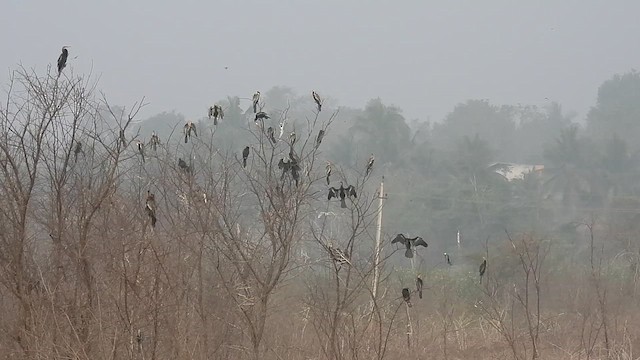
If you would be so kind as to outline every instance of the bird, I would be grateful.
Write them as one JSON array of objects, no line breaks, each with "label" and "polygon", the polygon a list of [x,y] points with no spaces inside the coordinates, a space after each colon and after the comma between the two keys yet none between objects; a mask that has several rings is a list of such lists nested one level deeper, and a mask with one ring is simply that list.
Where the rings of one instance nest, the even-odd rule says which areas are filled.
[{"label": "bird", "polygon": [[332,244],[329,244],[328,247],[329,252],[332,260],[340,265],[349,264],[350,264],[349,256],[343,251],[339,248],[335,248]]},{"label": "bird", "polygon": [[181,158],[179,158],[178,161],[178,165],[180,168],[182,170],[188,173],[189,172],[191,171],[190,165],[189,167],[186,162]]},{"label": "bird", "polygon": [[444,255],[446,262],[449,266],[452,266],[452,262],[450,258],[450,255],[449,254],[445,252]]},{"label": "bird", "polygon": [[256,91],[256,93],[254,93],[252,100],[253,104],[253,108],[254,114],[257,112],[257,108],[259,100],[260,100],[260,91]]},{"label": "bird", "polygon": [[324,130],[320,130],[317,137],[316,142],[316,150],[319,147],[324,136],[325,132]]},{"label": "bird", "polygon": [[327,160],[326,167],[326,177],[327,185],[331,184],[330,183],[330,176],[332,172],[332,166],[330,162],[328,161]]},{"label": "bird", "polygon": [[398,242],[405,245],[406,249],[405,253],[405,257],[409,258],[413,258],[413,253],[412,249],[417,246],[421,246],[428,247],[428,244],[424,241],[422,237],[417,236],[413,238],[408,238],[403,234],[397,234],[395,238],[390,242],[393,244]]},{"label": "bird", "polygon": [[216,104],[216,105],[213,106],[213,109],[210,109],[210,117],[213,117],[214,122],[214,126],[218,124],[218,120],[222,120],[224,117],[224,112],[221,106]]},{"label": "bird", "polygon": [[410,301],[410,290],[407,288],[403,288],[402,291],[402,295],[404,300],[407,304],[408,307],[412,307],[412,305]]},{"label": "bird", "polygon": [[211,119],[213,118],[214,108],[214,106],[210,106],[208,110],[208,118]]},{"label": "bird", "polygon": [[289,141],[291,146],[293,146],[295,143],[297,139],[297,137],[295,131],[292,131],[289,136]]},{"label": "bird", "polygon": [[480,283],[482,283],[482,279],[486,271],[487,263],[486,257],[485,259],[483,256],[483,261],[479,267]]},{"label": "bird", "polygon": [[127,145],[126,139],[125,137],[125,133],[124,129],[120,129],[119,134],[119,139],[123,146],[126,147]]},{"label": "bird", "polygon": [[257,123],[258,119],[259,120],[269,119],[270,118],[268,114],[262,111],[256,113],[254,121]]},{"label": "bird", "polygon": [[319,113],[321,111],[322,103],[320,96],[314,91],[312,91],[312,96],[317,106],[318,110]]},{"label": "bird", "polygon": [[70,46],[62,46],[62,51],[58,58],[57,65],[58,73],[58,77],[59,77],[62,71],[66,66],[68,57],[69,54],[67,48]]},{"label": "bird", "polygon": [[270,140],[274,145],[276,142],[276,140],[274,135],[274,131],[273,127],[268,127],[267,131],[267,135]]},{"label": "bird", "polygon": [[366,172],[365,176],[368,176],[372,169],[375,159],[373,153],[372,153],[368,161],[366,169]]},{"label": "bird", "polygon": [[246,146],[243,151],[242,153],[243,159],[243,167],[245,167],[246,169],[247,159],[248,158],[250,151],[250,147],[248,146]]},{"label": "bird", "polygon": [[354,186],[350,185],[345,188],[341,181],[339,188],[329,187],[328,200],[334,197],[338,198],[339,197],[341,201],[341,208],[347,208],[345,201],[346,197],[353,197],[357,198],[357,194]]},{"label": "bird", "polygon": [[281,139],[283,135],[284,131],[285,123],[286,123],[286,119],[284,119],[280,122],[279,126],[280,128],[279,139]]},{"label": "bird", "polygon": [[150,139],[149,143],[154,151],[156,151],[157,150],[157,146],[160,145],[160,140],[158,136],[155,131],[153,131]]},{"label": "bird", "polygon": [[77,158],[80,153],[82,153],[84,156],[84,151],[82,148],[82,143],[78,141],[76,144],[74,151],[74,162],[77,162]]},{"label": "bird", "polygon": [[184,126],[185,142],[186,144],[191,136],[192,131],[193,133],[197,138],[197,132],[196,127],[194,123],[190,121],[188,121]]},{"label": "bird", "polygon": [[420,274],[418,274],[416,278],[416,286],[418,294],[420,299],[422,299],[423,295],[423,281]]},{"label": "bird", "polygon": [[144,164],[145,162],[144,147],[144,143],[138,140],[137,143],[137,148],[142,158]]},{"label": "bird", "polygon": [[147,193],[147,197],[145,206],[145,210],[151,221],[151,225],[155,228],[156,222],[157,221],[156,214],[156,208],[155,195],[148,190]]}]

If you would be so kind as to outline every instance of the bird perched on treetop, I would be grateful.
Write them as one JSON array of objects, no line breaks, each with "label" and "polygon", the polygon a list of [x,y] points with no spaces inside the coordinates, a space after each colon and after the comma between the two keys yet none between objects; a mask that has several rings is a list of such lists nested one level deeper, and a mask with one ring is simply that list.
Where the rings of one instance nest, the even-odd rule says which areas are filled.
[{"label": "bird perched on treetop", "polygon": [[346,197],[353,197],[357,198],[357,194],[354,186],[350,185],[345,188],[342,182],[340,182],[340,188],[336,188],[332,187],[329,188],[328,199],[329,200],[334,197],[339,197],[341,201],[341,208],[347,208],[345,200]]},{"label": "bird perched on treetop", "polygon": [[407,303],[408,307],[412,307],[412,305],[410,301],[410,290],[407,288],[403,288],[402,291],[402,295],[405,302]]},{"label": "bird perched on treetop", "polygon": [[316,142],[316,150],[320,145],[324,136],[325,132],[324,130],[320,130],[317,137]]},{"label": "bird perched on treetop", "polygon": [[145,162],[144,145],[145,144],[138,140],[137,143],[137,148],[142,158],[144,164]]},{"label": "bird perched on treetop", "polygon": [[428,247],[428,244],[421,237],[417,236],[413,238],[408,238],[402,234],[397,234],[395,238],[390,242],[393,244],[398,242],[405,245],[406,249],[405,253],[405,257],[409,258],[413,258],[413,249],[417,246],[421,246]]},{"label": "bird perched on treetop", "polygon": [[222,107],[219,105],[215,104],[214,106],[209,108],[209,118],[213,118],[214,122],[214,126],[218,124],[218,120],[222,120],[224,117],[224,113]]},{"label": "bird perched on treetop", "polygon": [[246,169],[247,159],[248,158],[250,151],[250,147],[248,146],[246,146],[243,151],[242,153],[243,159],[243,167],[245,167]]},{"label": "bird perched on treetop", "polygon": [[125,133],[124,129],[120,129],[119,134],[119,139],[123,146],[126,147],[127,145],[126,136],[125,138]]},{"label": "bird perched on treetop", "polygon": [[151,225],[155,228],[156,222],[157,221],[156,214],[156,208],[155,195],[148,190],[148,195],[146,200],[145,209],[145,210],[151,221]]},{"label": "bird perched on treetop", "polygon": [[149,143],[154,151],[158,150],[157,149],[157,146],[160,145],[160,140],[158,136],[155,131],[153,131]]},{"label": "bird perched on treetop", "polygon": [[256,93],[254,93],[252,100],[253,104],[253,108],[254,114],[257,112],[257,108],[259,100],[260,100],[260,91],[256,91]]},{"label": "bird perched on treetop", "polygon": [[267,136],[274,145],[276,142],[276,140],[274,134],[274,130],[271,126],[267,128]]},{"label": "bird perched on treetop", "polygon": [[479,267],[480,283],[482,283],[482,279],[484,274],[485,274],[487,265],[487,261],[486,258],[483,257],[483,261]]},{"label": "bird perched on treetop", "polygon": [[262,111],[257,113],[256,113],[254,121],[257,123],[258,120],[270,119],[269,115]]},{"label": "bird perched on treetop", "polygon": [[185,143],[189,142],[188,141],[188,140],[191,136],[191,131],[197,138],[197,132],[196,127],[194,123],[190,121],[189,121],[184,125]]},{"label": "bird perched on treetop", "polygon": [[368,176],[372,169],[375,159],[373,153],[372,153],[368,161],[366,169],[366,172],[365,176]]},{"label": "bird perched on treetop", "polygon": [[330,162],[328,160],[326,163],[326,177],[327,185],[331,184],[330,183],[330,176],[332,172],[332,166]]},{"label": "bird perched on treetop", "polygon": [[69,54],[67,48],[70,46],[64,46],[63,45],[61,54],[60,54],[57,62],[58,76],[59,77],[62,71],[66,66],[68,57]]},{"label": "bird perched on treetop", "polygon": [[422,299],[423,295],[423,281],[420,274],[418,274],[416,278],[416,286],[418,294],[420,299]]},{"label": "bird perched on treetop", "polygon": [[320,96],[314,91],[312,91],[312,96],[317,106],[318,110],[319,113],[321,111],[322,103]]}]

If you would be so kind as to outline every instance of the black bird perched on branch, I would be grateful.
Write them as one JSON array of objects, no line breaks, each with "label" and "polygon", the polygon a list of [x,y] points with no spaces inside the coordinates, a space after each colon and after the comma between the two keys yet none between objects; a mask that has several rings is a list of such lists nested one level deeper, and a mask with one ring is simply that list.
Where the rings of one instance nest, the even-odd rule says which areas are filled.
[{"label": "black bird perched on branch", "polygon": [[185,135],[185,143],[187,143],[189,138],[191,137],[191,132],[192,134],[192,131],[197,138],[197,132],[196,127],[194,123],[190,121],[188,121],[184,126],[183,130]]},{"label": "black bird perched on branch", "polygon": [[318,110],[319,113],[321,111],[322,103],[320,96],[314,91],[312,91],[312,96],[317,106]]},{"label": "black bird perched on branch", "polygon": [[182,170],[188,173],[191,172],[191,168],[187,164],[182,158],[179,158],[178,161],[178,165],[180,168]]},{"label": "black bird perched on branch", "polygon": [[408,238],[402,234],[397,234],[395,238],[390,242],[393,244],[398,242],[405,245],[406,249],[405,253],[405,257],[409,258],[413,258],[413,253],[412,249],[417,246],[421,246],[428,247],[428,244],[421,237],[417,236],[413,238]]},{"label": "black bird perched on branch", "polygon": [[330,162],[328,161],[327,160],[326,167],[326,177],[327,185],[331,184],[330,183],[330,176],[332,172],[332,166]]},{"label": "black bird perched on branch", "polygon": [[144,145],[145,144],[138,140],[137,143],[137,148],[142,158],[144,164],[145,162]]},{"label": "black bird perched on branch", "polygon": [[320,130],[317,137],[316,142],[316,150],[320,145],[324,136],[325,132],[324,130]]},{"label": "black bird perched on branch", "polygon": [[446,262],[449,266],[452,266],[452,262],[450,258],[450,255],[449,254],[445,252],[444,255]]},{"label": "black bird perched on branch", "polygon": [[82,153],[84,156],[84,151],[82,148],[82,143],[78,141],[76,144],[74,151],[74,162],[77,162],[77,158],[80,153]]},{"label": "black bird perched on branch", "polygon": [[421,278],[420,274],[418,274],[416,278],[416,286],[419,297],[421,300],[423,297],[423,281]]},{"label": "black bird perched on branch", "polygon": [[412,307],[412,305],[410,301],[410,290],[407,288],[403,288],[402,291],[402,295],[405,302],[407,303],[408,307]]},{"label": "black bird perched on branch", "polygon": [[222,107],[219,105],[215,104],[215,105],[209,108],[209,118],[213,118],[214,122],[214,126],[218,124],[218,120],[222,120],[224,117],[224,113]]},{"label": "black bird perched on branch", "polygon": [[59,77],[62,71],[66,66],[68,57],[69,54],[67,48],[70,46],[64,46],[63,45],[61,54],[60,54],[57,62],[58,76]]},{"label": "black bird perched on branch", "polygon": [[149,144],[150,144],[154,152],[155,151],[157,150],[157,146],[160,145],[160,140],[157,134],[153,131],[151,136]]},{"label": "black bird perched on branch", "polygon": [[368,176],[372,169],[375,159],[373,154],[372,153],[368,161],[368,164],[367,164],[365,176]]},{"label": "black bird perched on branch", "polygon": [[484,274],[485,274],[487,265],[487,261],[486,258],[483,257],[483,261],[479,267],[480,283],[482,283],[482,279]]},{"label": "black bird perched on branch", "polygon": [[126,147],[127,145],[125,134],[125,133],[124,129],[120,129],[119,134],[119,139],[123,146]]},{"label": "black bird perched on branch", "polygon": [[257,123],[258,120],[270,119],[269,115],[262,111],[261,111],[257,113],[256,113],[254,121]]},{"label": "black bird perched on branch", "polygon": [[258,111],[257,110],[258,103],[260,99],[260,91],[256,91],[256,93],[254,93],[252,100],[253,104],[253,108],[254,114]]},{"label": "black bird perched on branch", "polygon": [[151,221],[151,225],[155,228],[156,222],[157,221],[156,214],[156,208],[155,195],[148,190],[148,193],[145,206],[145,210]]},{"label": "black bird perched on branch", "polygon": [[243,167],[245,167],[246,169],[247,159],[248,158],[250,151],[250,147],[248,146],[246,146],[243,151],[242,153],[243,159]]},{"label": "black bird perched on branch", "polygon": [[339,197],[341,201],[341,208],[347,208],[345,200],[346,197],[353,197],[357,198],[357,194],[354,186],[350,185],[345,188],[342,182],[340,184],[340,188],[336,188],[332,187],[329,188],[328,199],[329,200],[334,197]]},{"label": "black bird perched on branch", "polygon": [[276,143],[275,134],[274,136],[274,131],[273,127],[268,127],[267,130],[267,135],[271,142],[274,144]]}]

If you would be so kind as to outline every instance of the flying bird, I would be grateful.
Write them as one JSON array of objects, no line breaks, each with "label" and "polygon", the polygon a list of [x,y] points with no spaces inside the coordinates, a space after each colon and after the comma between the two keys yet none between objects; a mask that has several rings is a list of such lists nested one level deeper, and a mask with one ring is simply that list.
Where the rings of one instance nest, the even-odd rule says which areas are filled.
[{"label": "flying bird", "polygon": [[259,100],[260,100],[260,91],[256,91],[256,93],[254,93],[252,100],[253,104],[253,108],[254,114],[257,112],[257,108]]},{"label": "flying bird", "polygon": [[366,169],[366,172],[365,176],[368,176],[372,169],[375,159],[373,153],[372,153],[368,161]]},{"label": "flying bird", "polygon": [[410,290],[407,288],[403,288],[402,291],[402,295],[405,302],[407,303],[408,307],[412,307],[412,305],[410,301]]},{"label": "flying bird", "polygon": [[319,113],[321,111],[322,103],[320,96],[314,91],[312,91],[312,96],[317,106],[318,110]]},{"label": "flying bird", "polygon": [[345,188],[341,181],[339,188],[329,187],[328,200],[330,200],[334,197],[338,198],[339,197],[341,201],[341,208],[347,208],[345,201],[346,197],[353,197],[357,198],[357,194],[354,186],[350,185]]},{"label": "flying bird", "polygon": [[158,136],[155,131],[153,131],[151,136],[149,144],[150,144],[154,152],[155,151],[157,150],[157,146],[160,145],[160,140]]},{"label": "flying bird", "polygon": [[151,221],[151,225],[155,228],[156,222],[157,221],[156,214],[156,208],[155,195],[148,190],[147,194],[148,193],[145,206],[145,210]]},{"label": "flying bird", "polygon": [[80,153],[82,153],[84,156],[84,151],[82,148],[82,143],[78,141],[76,144],[74,151],[74,162],[77,162],[77,158]]},{"label": "flying bird", "polygon": [[70,46],[64,46],[63,45],[61,54],[60,54],[57,62],[58,76],[59,77],[62,71],[66,66],[68,57],[69,54],[67,48]]},{"label": "flying bird", "polygon": [[145,162],[144,145],[145,144],[138,140],[137,143],[137,148],[142,158],[144,164]]},{"label": "flying bird", "polygon": [[243,151],[242,153],[243,159],[243,167],[245,167],[246,169],[247,159],[248,158],[250,151],[250,147],[248,146],[246,146]]},{"label": "flying bird", "polygon": [[479,267],[480,283],[482,283],[482,279],[486,271],[487,263],[486,257],[485,259],[483,256],[483,261]]},{"label": "flying bird", "polygon": [[320,145],[324,136],[325,132],[324,130],[320,130],[317,137],[316,142],[316,150]]},{"label": "flying bird", "polygon": [[274,131],[273,127],[268,127],[267,131],[267,135],[270,140],[274,145],[276,142],[276,140],[274,135]]},{"label": "flying bird", "polygon": [[391,242],[392,244],[396,243],[400,243],[405,245],[406,249],[405,253],[405,257],[409,258],[413,258],[413,248],[419,246],[428,247],[428,244],[424,241],[422,237],[417,236],[413,238],[408,238],[403,234],[397,234],[395,238]]},{"label": "flying bird", "polygon": [[423,280],[422,280],[420,275],[418,274],[416,278],[416,286],[419,297],[421,300],[423,297]]},{"label": "flying bird", "polygon": [[197,138],[197,132],[196,127],[194,123],[190,121],[189,121],[184,125],[184,129],[183,129],[185,136],[185,143],[187,143],[191,136],[192,131],[193,133]]},{"label": "flying bird", "polygon": [[330,176],[332,172],[332,166],[330,162],[328,161],[327,160],[326,167],[326,177],[327,185],[331,184],[330,183]]},{"label": "flying bird", "polygon": [[452,266],[452,262],[450,258],[450,255],[449,254],[445,252],[444,255],[446,262],[449,266]]}]

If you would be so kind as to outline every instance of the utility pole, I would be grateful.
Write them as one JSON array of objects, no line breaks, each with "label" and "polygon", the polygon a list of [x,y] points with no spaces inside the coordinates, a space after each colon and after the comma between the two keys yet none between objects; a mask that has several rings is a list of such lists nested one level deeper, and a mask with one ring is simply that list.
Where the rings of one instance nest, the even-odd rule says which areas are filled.
[{"label": "utility pole", "polygon": [[[384,175],[382,178],[378,195],[379,202],[377,223],[376,234],[376,238],[374,260],[374,277],[372,289],[373,299],[377,299],[376,298],[380,272],[379,268],[381,244],[382,217],[382,213],[384,202],[386,198],[386,194],[384,192]],[[373,300],[372,301],[372,308],[373,306]]]}]

